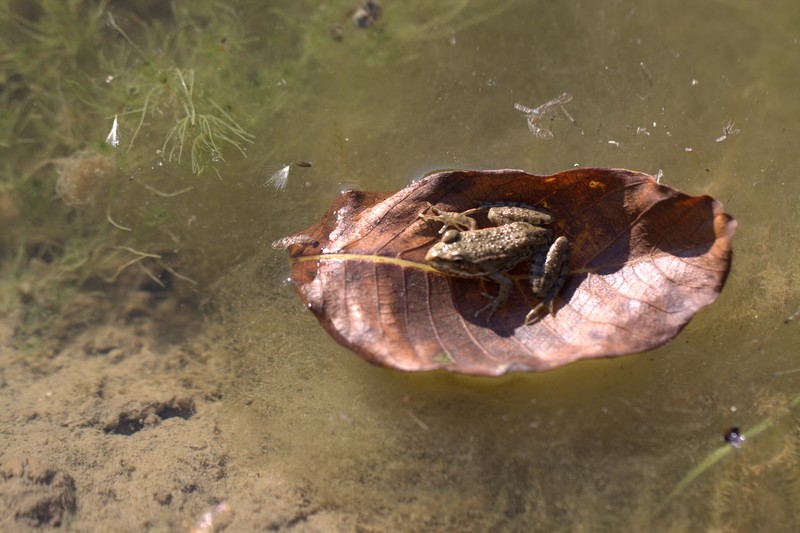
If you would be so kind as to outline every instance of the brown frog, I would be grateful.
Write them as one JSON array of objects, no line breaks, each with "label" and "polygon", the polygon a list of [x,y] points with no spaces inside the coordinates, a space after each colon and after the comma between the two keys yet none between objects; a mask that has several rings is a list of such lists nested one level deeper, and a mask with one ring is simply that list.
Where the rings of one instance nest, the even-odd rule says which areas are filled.
[{"label": "brown frog", "polygon": [[[428,250],[424,259],[428,265],[443,273],[464,278],[487,278],[499,284],[500,288],[496,297],[488,296],[492,301],[476,312],[475,316],[488,309],[488,318],[504,304],[509,297],[513,282],[505,273],[511,270],[523,261],[530,261],[530,281],[532,293],[542,301],[525,316],[526,325],[538,319],[544,310],[548,310],[554,315],[554,299],[562,288],[568,272],[570,246],[568,240],[562,236],[553,240],[552,230],[544,226],[552,224],[553,216],[545,211],[528,206],[483,206],[459,213],[442,211],[429,204],[427,211],[432,211],[433,215],[422,213],[421,218],[442,223],[442,239]],[[487,217],[494,226],[477,230],[477,221],[469,215],[487,210]]]}]

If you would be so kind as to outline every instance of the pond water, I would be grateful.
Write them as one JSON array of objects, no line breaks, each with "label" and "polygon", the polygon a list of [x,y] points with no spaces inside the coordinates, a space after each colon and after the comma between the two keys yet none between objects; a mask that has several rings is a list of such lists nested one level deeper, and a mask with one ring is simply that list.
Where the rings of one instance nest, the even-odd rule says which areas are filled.
[{"label": "pond water", "polygon": [[[800,434],[793,402],[800,394],[800,319],[787,321],[800,307],[797,243],[800,184],[795,175],[796,145],[800,129],[800,3],[789,1],[601,1],[443,0],[436,2],[385,0],[375,24],[360,29],[351,21],[355,1],[239,3],[218,13],[237,28],[222,41],[223,62],[175,48],[175,65],[196,71],[195,87],[214,97],[253,139],[242,142],[246,159],[230,146],[198,176],[192,174],[186,151],[181,164],[161,164],[154,150],[129,151],[117,162],[129,175],[110,196],[109,211],[120,226],[145,219],[133,238],[141,250],[172,245],[183,259],[169,264],[200,284],[194,289],[215,304],[206,319],[226,326],[216,342],[238,354],[225,362],[236,374],[224,383],[228,434],[250,471],[302,481],[325,506],[369,518],[370,530],[577,531],[797,530],[800,499]],[[395,191],[430,171],[445,168],[517,168],[542,175],[578,166],[622,167],[662,175],[660,181],[693,195],[712,194],[738,222],[732,271],[719,301],[699,313],[679,336],[661,349],[629,357],[580,363],[546,373],[477,379],[441,373],[405,374],[370,366],[327,336],[287,281],[288,257],[269,243],[317,221],[340,191],[353,187],[371,191]],[[534,108],[568,91],[573,97],[559,108],[542,123],[552,139],[533,136],[515,103]],[[686,475],[726,444],[722,438],[732,427],[758,431],[686,483]],[[119,108],[108,107],[78,133],[102,139]],[[264,184],[273,172],[297,159],[313,163],[310,168],[292,166],[283,190]],[[120,117],[122,151],[137,128],[136,113]],[[126,26],[121,14],[116,20],[133,42],[143,42],[150,27]],[[141,184],[162,191],[193,190],[175,197],[156,196]],[[144,128],[136,141],[146,145],[151,135]]]},{"label": "pond water", "polygon": [[[273,143],[287,145],[285,158],[301,157],[315,162],[310,172],[290,176],[286,192],[264,191],[262,228],[269,241],[316,221],[339,189],[397,190],[425,172],[439,168],[520,168],[544,174],[580,165],[625,167],[663,174],[662,181],[693,194],[712,194],[739,220],[732,276],[719,302],[703,312],[669,346],[638,356],[578,364],[542,375],[515,375],[499,380],[466,379],[443,374],[405,375],[370,367],[328,339],[289,288],[280,286],[288,271],[277,261],[267,280],[266,295],[247,312],[251,333],[262,331],[248,348],[253,379],[246,387],[260,407],[241,421],[256,442],[271,441],[278,451],[266,464],[312,480],[317,490],[339,506],[385,513],[386,527],[404,523],[473,530],[609,530],[792,529],[798,525],[792,509],[800,500],[800,473],[789,449],[796,450],[798,434],[784,403],[798,394],[796,375],[779,373],[798,368],[798,327],[782,322],[800,306],[795,240],[799,186],[792,169],[800,106],[794,94],[800,48],[797,4],[777,3],[767,8],[746,2],[485,2],[387,3],[380,23],[366,32],[347,27],[342,42],[330,42],[318,13],[284,13],[300,27],[307,61],[294,80],[287,80],[294,113],[271,131]],[[693,467],[724,444],[723,436],[732,426],[747,430],[772,415],[779,425],[749,440],[672,499],[664,499]],[[565,106],[576,123],[555,112],[550,141],[532,136],[514,103],[535,107],[567,91],[574,96]]]}]

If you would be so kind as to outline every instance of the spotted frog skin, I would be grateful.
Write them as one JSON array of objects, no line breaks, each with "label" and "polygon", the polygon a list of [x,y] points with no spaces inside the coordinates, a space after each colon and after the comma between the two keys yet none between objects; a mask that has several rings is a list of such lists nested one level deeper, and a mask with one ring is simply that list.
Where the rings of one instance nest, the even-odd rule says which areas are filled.
[{"label": "spotted frog skin", "polygon": [[[530,273],[529,278],[533,294],[542,301],[526,315],[525,325],[537,320],[546,309],[554,315],[554,299],[562,287],[568,272],[570,247],[567,239],[563,236],[553,240],[552,230],[544,226],[553,223],[553,215],[529,206],[484,206],[468,210],[461,213],[442,211],[429,204],[427,211],[432,211],[432,215],[423,212],[419,217],[427,221],[441,222],[443,226],[439,233],[443,235],[440,241],[431,247],[426,254],[425,260],[428,265],[443,273],[464,278],[487,278],[499,284],[499,292],[491,302],[476,312],[475,316],[488,309],[488,318],[507,301],[513,286],[512,280],[505,274],[523,261],[530,261]],[[477,229],[477,221],[469,215],[485,210],[493,227]]]}]

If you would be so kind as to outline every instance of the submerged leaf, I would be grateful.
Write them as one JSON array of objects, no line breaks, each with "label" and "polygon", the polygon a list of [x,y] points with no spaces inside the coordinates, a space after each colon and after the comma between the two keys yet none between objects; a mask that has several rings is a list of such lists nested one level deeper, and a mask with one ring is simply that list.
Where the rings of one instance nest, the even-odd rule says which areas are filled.
[{"label": "submerged leaf", "polygon": [[[715,301],[730,268],[731,240],[737,223],[709,196],[692,197],[657,183],[651,176],[624,169],[574,169],[549,176],[538,176],[515,170],[441,172],[430,175],[394,194],[348,191],[340,195],[319,223],[275,243],[290,250],[293,279],[303,299],[332,337],[373,363],[407,371],[441,369],[475,375],[496,375],[519,370],[545,371],[581,359],[616,356],[653,349],[674,337],[698,310]],[[498,285],[487,279],[464,279],[441,273],[424,263],[425,252],[441,239],[440,224],[419,218],[429,203],[445,211],[460,212],[493,202],[522,203],[547,209],[554,215],[554,236],[566,236],[572,247],[568,277],[556,301],[555,312],[530,325],[524,325],[525,316],[538,302],[529,289],[527,261],[510,272],[514,280],[512,295],[490,319],[474,313],[488,302],[482,293],[497,294]],[[478,226],[488,227],[484,216]]]}]

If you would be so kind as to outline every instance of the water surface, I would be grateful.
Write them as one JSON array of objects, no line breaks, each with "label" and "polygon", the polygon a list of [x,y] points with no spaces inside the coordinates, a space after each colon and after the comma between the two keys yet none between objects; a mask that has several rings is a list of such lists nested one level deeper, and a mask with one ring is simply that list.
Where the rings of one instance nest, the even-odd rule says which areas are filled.
[{"label": "water surface", "polygon": [[[663,174],[662,181],[692,194],[712,194],[739,220],[733,272],[719,302],[701,313],[673,343],[649,353],[613,360],[582,363],[542,375],[516,375],[498,380],[477,380],[445,375],[404,375],[367,366],[330,340],[281,281],[288,271],[277,261],[261,304],[244,311],[261,331],[248,350],[254,381],[245,385],[258,407],[241,424],[263,424],[256,439],[277,451],[263,464],[306,479],[335,506],[377,515],[388,530],[403,524],[433,528],[582,531],[797,528],[792,507],[798,503],[798,469],[786,453],[797,448],[797,433],[784,402],[797,394],[797,374],[775,375],[797,367],[798,324],[782,322],[800,306],[794,238],[799,183],[794,179],[792,147],[797,137],[796,63],[800,55],[797,6],[786,2],[766,9],[744,2],[475,2],[424,4],[386,2],[384,18],[370,31],[347,29],[343,41],[314,48],[324,29],[315,15],[302,26],[309,56],[289,98],[304,102],[286,126],[298,134],[291,148],[314,162],[314,170],[263,202],[300,203],[294,215],[262,220],[268,239],[306,226],[322,213],[341,186],[357,186],[369,190],[397,190],[428,170],[440,168],[518,168],[546,174],[578,165],[623,167]],[[724,443],[722,437],[730,427],[750,428],[770,415],[779,423],[726,457],[668,503],[658,507],[687,472]],[[534,138],[514,103],[535,107],[568,90],[574,97],[567,107],[576,124],[556,113],[550,141]]]}]

